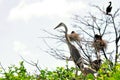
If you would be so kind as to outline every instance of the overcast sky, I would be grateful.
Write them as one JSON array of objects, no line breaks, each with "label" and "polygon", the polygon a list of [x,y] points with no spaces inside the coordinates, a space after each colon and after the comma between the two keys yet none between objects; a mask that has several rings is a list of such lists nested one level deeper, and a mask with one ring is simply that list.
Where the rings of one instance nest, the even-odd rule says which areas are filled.
[{"label": "overcast sky", "polygon": [[[57,66],[65,66],[65,62],[63,61],[57,60],[50,56],[46,53],[41,50],[43,50],[47,49],[46,45],[45,44],[41,38],[38,38],[46,35],[47,34],[42,31],[44,29],[48,31],[53,32],[53,28],[60,22],[62,21],[63,22],[70,26],[72,25],[70,24],[73,20],[70,18],[74,15],[72,14],[78,14],[81,16],[88,12],[92,8],[89,8],[91,4],[95,4],[104,7],[108,6],[108,4],[109,0],[0,0],[0,45],[0,52],[1,56],[0,57],[0,61],[4,67],[10,66],[10,64],[14,64],[18,65],[19,61],[21,61],[22,60],[20,56],[23,56],[25,59],[35,61],[39,60],[39,65],[43,68],[48,68],[53,69]],[[118,7],[116,8],[120,7],[119,5],[120,1],[118,0],[111,0],[115,2],[113,2],[113,6]],[[27,68],[31,68],[30,65],[26,65]],[[52,44],[52,40],[50,44],[54,46],[56,44]],[[32,68],[33,71],[36,68]]]}]

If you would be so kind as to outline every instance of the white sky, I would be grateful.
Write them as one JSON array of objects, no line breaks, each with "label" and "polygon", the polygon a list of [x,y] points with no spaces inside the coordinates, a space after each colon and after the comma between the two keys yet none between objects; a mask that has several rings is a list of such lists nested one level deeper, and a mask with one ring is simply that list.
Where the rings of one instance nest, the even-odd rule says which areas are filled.
[{"label": "white sky", "polygon": [[[53,69],[57,66],[65,66],[65,62],[63,61],[57,60],[50,56],[46,53],[41,50],[43,50],[47,49],[47,48],[42,39],[38,38],[38,37],[46,35],[47,34],[43,33],[41,29],[44,29],[49,31],[52,32],[54,27],[61,21],[66,23],[71,26],[72,19],[70,18],[74,15],[72,14],[78,14],[81,16],[85,14],[86,12],[90,11],[89,5],[92,4],[96,4],[102,6],[108,6],[108,4],[109,0],[65,0],[0,0],[0,38],[1,36],[0,43],[0,51],[1,55],[0,58],[0,62],[6,67],[11,65],[9,64],[18,64],[18,62],[22,60],[20,57],[20,55],[24,57],[25,59],[35,61],[39,60],[39,65],[43,68],[48,68]],[[115,0],[117,2],[113,2],[113,6],[115,6],[119,7],[119,5],[117,6],[116,4],[120,3],[119,0]],[[26,64],[26,67],[29,69],[35,70],[35,68],[33,68]],[[55,44],[52,44],[52,40],[51,43],[54,47]]]}]

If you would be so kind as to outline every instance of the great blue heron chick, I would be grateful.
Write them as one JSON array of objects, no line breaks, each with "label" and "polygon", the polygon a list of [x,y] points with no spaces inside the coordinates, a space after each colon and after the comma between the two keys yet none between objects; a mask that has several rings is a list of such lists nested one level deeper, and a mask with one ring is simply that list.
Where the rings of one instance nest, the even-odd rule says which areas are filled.
[{"label": "great blue heron chick", "polygon": [[70,54],[72,58],[72,59],[77,66],[81,69],[83,69],[84,65],[83,67],[83,61],[84,61],[77,48],[72,44],[71,43],[69,37],[67,33],[68,31],[67,26],[63,23],[61,22],[58,26],[54,28],[54,29],[58,28],[62,26],[65,28],[65,34],[66,42],[68,46],[70,53]]},{"label": "great blue heron chick", "polygon": [[91,62],[91,68],[97,71],[100,69],[101,63],[101,59],[97,59],[99,60],[95,60]]},{"label": "great blue heron chick", "polygon": [[71,34],[68,34],[70,41],[76,41],[80,42],[80,39],[79,34],[78,34],[74,31],[72,31]]},{"label": "great blue heron chick", "polygon": [[63,23],[61,22],[58,26],[54,28],[54,29],[58,28],[62,26],[65,28],[65,34],[66,42],[68,46],[70,53],[70,54],[72,58],[72,59],[76,65],[80,68],[81,71],[85,76],[90,73],[93,74],[95,73],[95,71],[89,68],[88,68],[85,67],[85,69],[83,63],[84,65],[84,60],[82,56],[80,54],[77,48],[72,44],[71,43],[69,37],[67,33],[68,31],[67,26]]},{"label": "great blue heron chick", "polygon": [[97,34],[96,34],[94,38],[93,46],[97,52],[100,52],[100,50],[106,49],[107,45],[106,41],[102,39],[102,36]]}]

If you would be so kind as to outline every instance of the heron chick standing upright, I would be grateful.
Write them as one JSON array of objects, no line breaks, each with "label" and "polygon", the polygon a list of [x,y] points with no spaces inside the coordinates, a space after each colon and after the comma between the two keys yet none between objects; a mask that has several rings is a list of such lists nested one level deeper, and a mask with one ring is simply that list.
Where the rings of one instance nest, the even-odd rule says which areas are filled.
[{"label": "heron chick standing upright", "polygon": [[54,28],[54,29],[58,28],[62,26],[65,28],[65,34],[66,42],[70,51],[70,54],[74,62],[80,69],[82,73],[86,75],[87,74],[91,73],[94,74],[95,72],[89,68],[84,68],[84,64],[83,66],[84,62],[84,61],[77,48],[72,44],[71,43],[69,37],[67,33],[68,31],[67,26],[63,23],[61,22],[59,25]]},{"label": "heron chick standing upright", "polygon": [[84,67],[83,64],[83,59],[78,50],[75,46],[71,44],[69,37],[67,33],[68,31],[67,26],[63,23],[61,22],[59,25],[54,28],[55,29],[62,26],[65,28],[65,34],[66,42],[70,51],[70,54],[73,60],[77,66],[81,69]]}]

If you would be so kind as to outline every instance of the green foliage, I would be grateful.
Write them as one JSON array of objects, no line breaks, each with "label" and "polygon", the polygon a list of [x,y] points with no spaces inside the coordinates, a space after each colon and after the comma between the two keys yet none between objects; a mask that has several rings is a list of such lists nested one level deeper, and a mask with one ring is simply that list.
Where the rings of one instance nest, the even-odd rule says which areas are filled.
[{"label": "green foliage", "polygon": [[94,80],[94,76],[92,74],[88,74],[86,77],[87,80]]},{"label": "green foliage", "polygon": [[[68,66],[64,67],[57,67],[54,71],[50,71],[46,69],[42,70],[40,70],[40,74],[36,75],[35,74],[33,75],[28,74],[28,73],[25,67],[24,68],[24,63],[23,61],[21,62],[20,63],[19,67],[18,67],[14,65],[13,65],[7,68],[9,69],[6,71],[3,69],[0,70],[1,75],[3,73],[3,76],[0,77],[0,80],[92,80],[96,79],[99,80],[119,80],[120,76],[120,64],[116,64],[116,66],[114,67],[109,66],[109,61],[105,61],[102,65],[99,71],[98,70],[98,74],[97,77],[91,74],[86,75],[88,76],[82,76],[84,75],[80,74],[76,76],[75,71],[77,70],[74,67],[68,68]],[[4,73],[2,72],[4,71]]]},{"label": "green foliage", "polygon": [[55,71],[48,71],[47,69],[45,70],[41,70],[40,73],[42,73],[38,76],[42,79],[45,80],[69,80],[75,77],[74,70],[75,72],[75,68],[71,67],[73,68],[67,69],[63,67],[57,67]]},{"label": "green foliage", "polygon": [[24,66],[23,62],[24,61],[20,62],[20,67],[17,67],[14,65],[10,67],[8,67],[8,71],[6,72],[4,72],[3,78],[0,78],[0,80],[30,80],[31,78],[31,80],[35,79],[33,76],[28,74],[25,67]]},{"label": "green foliage", "polygon": [[110,68],[108,61],[107,61],[103,63],[100,70],[99,71],[99,76],[96,78],[99,80],[119,80],[120,76],[120,64],[115,65],[117,66],[111,67]]}]

